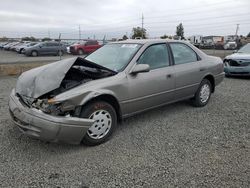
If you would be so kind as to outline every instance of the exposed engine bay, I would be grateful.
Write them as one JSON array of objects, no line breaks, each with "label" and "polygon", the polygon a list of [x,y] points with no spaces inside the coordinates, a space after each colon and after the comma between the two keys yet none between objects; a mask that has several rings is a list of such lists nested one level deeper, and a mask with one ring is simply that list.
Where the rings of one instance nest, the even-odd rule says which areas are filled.
[{"label": "exposed engine bay", "polygon": [[[67,114],[64,109],[63,111],[62,108],[61,110],[62,104],[53,104],[49,103],[49,99],[51,99],[57,95],[69,90],[80,85],[88,82],[93,80],[105,78],[117,74],[115,71],[110,70],[107,68],[88,61],[82,58],[78,57],[69,69],[61,80],[60,86],[42,95],[37,98],[35,98],[27,96],[17,93],[22,101],[26,106],[35,108],[41,110],[46,113],[54,115],[69,115],[71,116],[73,112],[67,111]],[[44,73],[46,77],[46,73],[45,70],[43,73]],[[51,78],[51,75],[47,75],[50,76]],[[34,87],[37,88],[38,86]]]}]

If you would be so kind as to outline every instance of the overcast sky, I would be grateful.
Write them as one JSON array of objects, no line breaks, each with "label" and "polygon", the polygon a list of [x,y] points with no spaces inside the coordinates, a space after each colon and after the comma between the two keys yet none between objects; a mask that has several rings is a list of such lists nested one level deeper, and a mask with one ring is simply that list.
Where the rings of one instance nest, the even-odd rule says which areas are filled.
[{"label": "overcast sky", "polygon": [[142,18],[142,12],[144,16],[144,27],[147,29],[148,37],[158,37],[164,34],[171,35],[175,35],[176,25],[182,22],[184,27],[185,36],[189,36],[198,34],[203,35],[222,35],[235,34],[236,28],[236,24],[240,24],[238,34],[243,35],[247,35],[250,31],[250,0],[179,0],[106,0],[104,1],[98,0],[23,0],[6,0],[1,2],[0,11],[0,36],[14,37],[33,36],[41,38],[49,36],[52,37],[58,37],[59,33],[62,33],[62,38],[79,38],[79,26],[80,24],[82,38],[94,37],[102,39],[105,34],[107,38],[120,37],[125,34],[130,35],[133,27],[141,26]]}]

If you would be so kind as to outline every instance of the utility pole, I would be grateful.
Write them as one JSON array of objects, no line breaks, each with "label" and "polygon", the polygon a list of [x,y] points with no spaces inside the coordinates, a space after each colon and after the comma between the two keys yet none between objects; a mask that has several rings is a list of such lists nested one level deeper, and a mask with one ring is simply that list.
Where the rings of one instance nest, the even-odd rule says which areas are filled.
[{"label": "utility pole", "polygon": [[142,40],[143,38],[143,34],[144,28],[143,30],[144,22],[144,17],[142,13]]},{"label": "utility pole", "polygon": [[239,26],[239,24],[237,24],[235,36],[239,35],[238,34]]},{"label": "utility pole", "polygon": [[81,39],[81,29],[79,24],[79,42]]}]

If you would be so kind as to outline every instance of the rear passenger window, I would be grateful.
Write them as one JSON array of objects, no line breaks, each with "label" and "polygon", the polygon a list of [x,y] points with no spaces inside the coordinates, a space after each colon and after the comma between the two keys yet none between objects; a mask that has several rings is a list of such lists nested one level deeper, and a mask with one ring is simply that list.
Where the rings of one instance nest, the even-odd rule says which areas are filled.
[{"label": "rear passenger window", "polygon": [[178,43],[170,43],[170,46],[174,57],[174,61],[176,65],[181,64],[183,64],[198,61],[197,54],[188,46],[184,44]]},{"label": "rear passenger window", "polygon": [[141,56],[138,61],[138,64],[148,64],[150,67],[150,69],[155,69],[163,67],[169,66],[169,57],[167,48],[166,44],[159,44],[148,47]]}]

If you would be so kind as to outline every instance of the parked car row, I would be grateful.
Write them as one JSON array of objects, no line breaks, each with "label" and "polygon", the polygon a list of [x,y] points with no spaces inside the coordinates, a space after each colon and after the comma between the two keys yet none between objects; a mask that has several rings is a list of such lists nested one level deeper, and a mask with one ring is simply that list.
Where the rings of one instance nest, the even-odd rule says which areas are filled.
[{"label": "parked car row", "polygon": [[16,51],[17,53],[24,54],[27,56],[34,56],[32,57],[43,55],[62,55],[66,53],[70,53],[74,55],[81,55],[89,53],[91,53],[97,49],[101,47],[97,40],[85,40],[87,41],[73,42],[75,43],[61,42],[50,41],[48,42],[27,42],[29,41],[21,42],[4,42],[0,43],[0,49],[6,50],[9,51]]},{"label": "parked car row", "polygon": [[7,43],[0,45],[0,48],[4,50],[11,51],[16,51],[17,53],[21,53],[26,55],[27,56],[31,56],[48,55],[64,55],[62,54],[66,53],[66,45],[63,43],[56,42],[52,41],[54,42],[13,42]]}]

